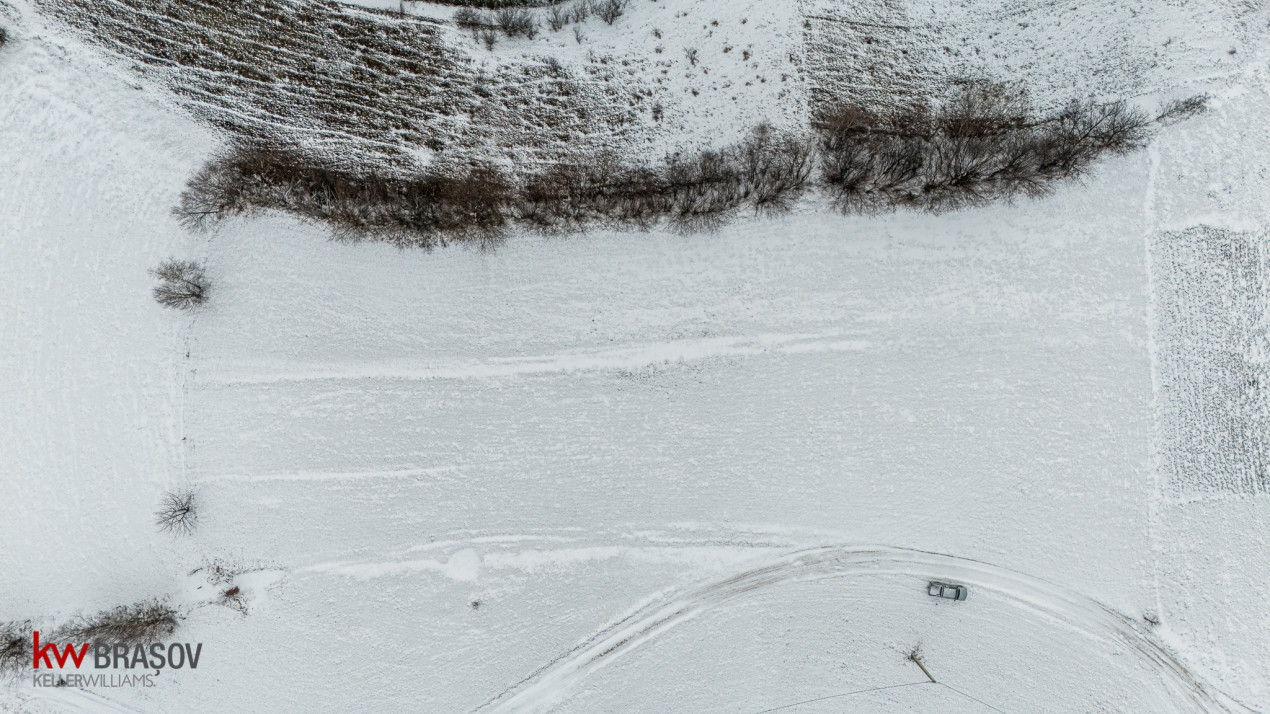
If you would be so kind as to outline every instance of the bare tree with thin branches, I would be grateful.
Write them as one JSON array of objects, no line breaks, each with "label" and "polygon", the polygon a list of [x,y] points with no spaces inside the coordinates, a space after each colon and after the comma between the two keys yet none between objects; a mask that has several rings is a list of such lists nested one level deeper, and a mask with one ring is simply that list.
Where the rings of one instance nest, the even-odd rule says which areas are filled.
[{"label": "bare tree with thin branches", "polygon": [[152,275],[161,282],[153,288],[153,294],[157,302],[166,307],[185,310],[189,310],[206,303],[210,285],[203,268],[199,263],[192,261],[169,259],[151,271]]},{"label": "bare tree with thin branches", "polygon": [[182,489],[166,493],[156,514],[156,524],[161,531],[171,533],[175,535],[188,535],[193,532],[197,524],[197,505],[194,492],[187,489]]}]

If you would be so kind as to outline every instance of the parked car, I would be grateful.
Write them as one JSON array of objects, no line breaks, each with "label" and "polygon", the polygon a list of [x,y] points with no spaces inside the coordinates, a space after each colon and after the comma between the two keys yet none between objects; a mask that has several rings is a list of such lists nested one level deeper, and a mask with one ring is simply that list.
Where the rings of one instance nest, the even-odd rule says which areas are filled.
[{"label": "parked car", "polygon": [[960,585],[947,584],[935,581],[931,581],[928,586],[928,593],[930,596],[959,601],[964,601],[967,597],[967,587]]}]

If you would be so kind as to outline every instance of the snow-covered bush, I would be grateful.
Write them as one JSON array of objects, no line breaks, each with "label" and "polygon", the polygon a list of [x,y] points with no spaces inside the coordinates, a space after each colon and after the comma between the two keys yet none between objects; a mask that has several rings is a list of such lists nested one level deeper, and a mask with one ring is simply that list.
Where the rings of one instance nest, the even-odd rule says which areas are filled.
[{"label": "snow-covered bush", "polygon": [[547,19],[549,27],[553,32],[558,31],[569,23],[569,14],[567,10],[562,7],[557,5],[552,7],[547,13]]},{"label": "snow-covered bush", "polygon": [[623,15],[629,4],[629,0],[599,0],[594,6],[595,13],[606,23],[611,25],[619,17]]},{"label": "snow-covered bush", "polygon": [[30,668],[32,660],[32,653],[31,622],[10,622],[0,623],[0,677],[7,675],[25,674]]},{"label": "snow-covered bush", "polygon": [[166,307],[188,310],[206,303],[210,285],[203,268],[198,262],[169,259],[151,271],[152,275],[161,282],[153,288],[153,294],[157,302]]},{"label": "snow-covered bush", "polygon": [[532,13],[526,10],[518,8],[505,8],[497,11],[496,20],[498,28],[509,38],[522,36],[532,40],[537,34],[537,22]]},{"label": "snow-covered bush", "polygon": [[493,20],[487,14],[471,8],[465,7],[457,10],[453,16],[453,20],[459,28],[475,32],[483,28],[488,27],[493,25]]}]

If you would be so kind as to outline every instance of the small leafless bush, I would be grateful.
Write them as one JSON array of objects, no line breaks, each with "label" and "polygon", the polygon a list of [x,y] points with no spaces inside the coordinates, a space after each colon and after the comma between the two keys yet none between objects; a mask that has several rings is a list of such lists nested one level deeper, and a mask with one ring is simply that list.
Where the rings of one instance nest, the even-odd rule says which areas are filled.
[{"label": "small leafless bush", "polygon": [[197,505],[195,495],[192,491],[183,489],[166,493],[156,514],[156,524],[162,532],[168,532],[178,535],[188,535],[193,532],[197,524]]},{"label": "small leafless bush", "polygon": [[174,633],[179,623],[179,616],[175,610],[159,600],[150,600],[126,606],[121,606],[87,618],[81,618],[57,632],[60,639],[86,641],[99,645],[125,644],[129,646],[148,643],[165,639]]},{"label": "small leafless bush", "polygon": [[528,39],[533,39],[537,33],[537,23],[532,13],[524,9],[518,8],[505,8],[498,11],[496,17],[496,23],[499,29],[508,37],[524,36]]},{"label": "small leafless bush", "polygon": [[159,264],[151,273],[160,283],[153,288],[153,295],[157,302],[165,307],[186,310],[192,309],[205,303],[210,289],[210,284],[201,265],[194,261],[170,259]]},{"label": "small leafless bush", "polygon": [[618,17],[623,15],[629,4],[629,0],[599,0],[594,8],[597,15],[607,24],[612,25]]},{"label": "small leafless bush", "polygon": [[575,0],[570,6],[568,11],[570,21],[574,23],[581,23],[587,20],[592,10],[592,4],[591,0]]},{"label": "small leafless bush", "polygon": [[1207,110],[1208,95],[1203,94],[1181,99],[1175,99],[1165,104],[1162,108],[1155,121],[1167,125],[1188,119]]},{"label": "small leafless bush", "polygon": [[548,25],[552,31],[558,31],[569,23],[569,18],[568,11],[560,6],[554,6],[547,12],[547,17]]},{"label": "small leafless bush", "polygon": [[30,668],[33,656],[32,647],[32,626],[29,621],[0,623],[0,677],[25,673]]},{"label": "small leafless bush", "polygon": [[481,30],[480,37],[487,50],[493,50],[497,43],[497,33],[491,29]]},{"label": "small leafless bush", "polygon": [[694,66],[699,62],[698,51],[696,48],[684,48],[684,54],[690,65]]},{"label": "small leafless bush", "polygon": [[1081,177],[1100,155],[1124,153],[1143,145],[1147,136],[1145,115],[1121,102],[1098,104],[1088,101],[1075,101],[1053,116],[1039,120],[1029,117],[1025,97],[996,84],[971,84],[938,111],[922,105],[882,113],[859,107],[842,107],[818,119],[823,180],[844,212],[864,212],[906,207],[939,212],[1020,196],[1041,196],[1049,192],[1055,182]]},{"label": "small leafless bush", "polygon": [[573,30],[575,41],[579,44],[581,44],[585,38],[580,25],[575,25]]},{"label": "small leafless bush", "polygon": [[485,13],[468,7],[464,7],[457,10],[454,14],[453,19],[455,23],[459,28],[476,32],[483,28],[489,27],[494,24],[492,19]]}]

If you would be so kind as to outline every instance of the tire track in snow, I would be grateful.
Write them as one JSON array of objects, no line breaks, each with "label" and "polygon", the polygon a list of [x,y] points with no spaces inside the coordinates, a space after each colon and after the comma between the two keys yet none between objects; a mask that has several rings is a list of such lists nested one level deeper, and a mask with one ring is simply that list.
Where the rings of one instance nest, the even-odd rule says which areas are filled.
[{"label": "tire track in snow", "polygon": [[865,351],[873,345],[868,340],[846,339],[842,333],[815,334],[763,334],[751,336],[717,337],[680,340],[597,350],[559,353],[539,356],[513,357],[446,363],[379,362],[359,365],[299,365],[282,372],[254,372],[251,365],[226,364],[226,374],[210,376],[208,383],[222,385],[246,385],[329,380],[390,379],[404,380],[475,379],[538,374],[637,368],[656,363],[701,361],[715,358],[752,356],[770,353],[786,354]]},{"label": "tire track in snow", "polygon": [[192,478],[191,482],[197,484],[219,482],[249,482],[253,483],[271,481],[328,481],[374,479],[416,479],[456,472],[460,469],[455,466],[437,467],[409,469],[386,470],[348,471],[340,472],[308,471],[255,474],[243,473],[214,474]]},{"label": "tire track in snow", "polygon": [[1200,712],[1227,712],[1237,705],[1206,684],[1182,662],[1153,638],[1134,620],[1108,608],[1094,600],[1044,580],[979,561],[942,554],[884,546],[827,546],[785,553],[725,578],[686,588],[640,607],[476,708],[474,711],[525,712],[545,711],[557,703],[570,688],[612,660],[651,641],[669,629],[725,603],[776,584],[813,581],[852,575],[911,575],[915,577],[955,579],[977,589],[988,590],[1022,608],[1053,619],[1089,637],[1113,641],[1133,653],[1159,677],[1175,701],[1188,703]]}]

